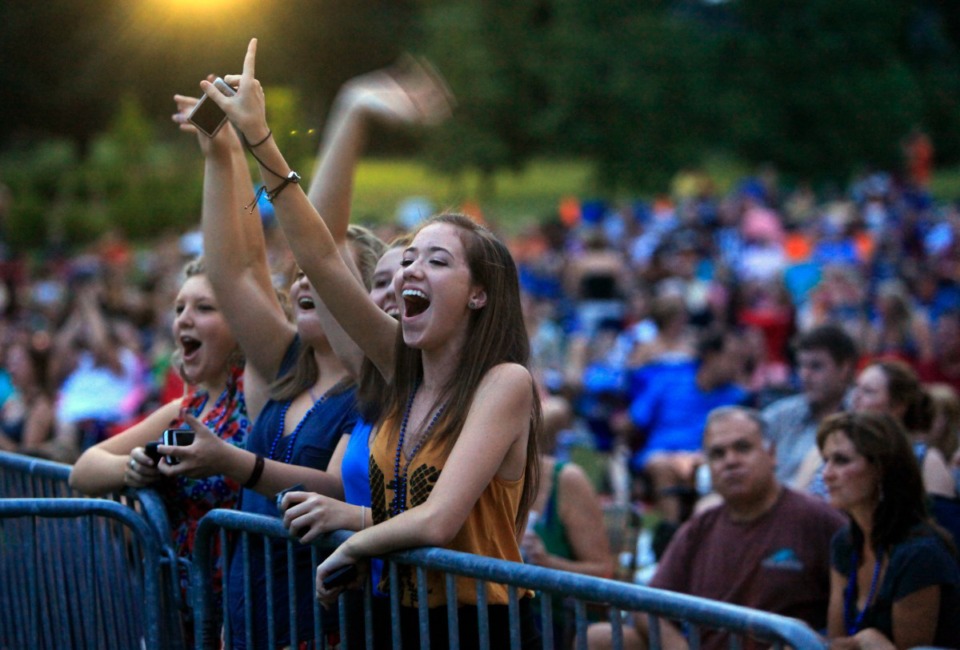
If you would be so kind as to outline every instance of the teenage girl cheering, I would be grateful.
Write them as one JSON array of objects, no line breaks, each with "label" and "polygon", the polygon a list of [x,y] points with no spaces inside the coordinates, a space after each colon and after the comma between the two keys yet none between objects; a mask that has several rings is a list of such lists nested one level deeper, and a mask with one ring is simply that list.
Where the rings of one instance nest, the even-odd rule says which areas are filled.
[{"label": "teenage girl cheering", "polygon": [[[337,595],[323,588],[323,578],[338,568],[393,551],[418,546],[438,546],[515,561],[520,559],[518,541],[536,485],[537,458],[536,443],[540,412],[532,378],[524,366],[530,351],[521,313],[516,267],[505,246],[485,229],[461,215],[443,215],[430,220],[416,232],[394,279],[394,289],[402,303],[400,324],[372,303],[339,255],[333,238],[299,186],[299,176],[287,165],[266,124],[263,90],[254,76],[256,39],[250,42],[242,75],[225,77],[228,84],[237,87],[237,95],[228,98],[207,82],[200,83],[206,94],[223,108],[259,161],[267,192],[298,262],[332,314],[384,376],[388,386],[371,445],[371,492],[375,525],[355,534],[320,565],[317,572],[317,594],[324,601]],[[460,630],[463,642],[476,643],[476,593],[472,580],[458,579],[457,598],[461,605]],[[446,638],[444,581],[439,576],[430,580],[431,637]],[[506,632],[507,589],[499,585],[488,585],[492,633]],[[401,571],[400,584],[402,603],[409,608],[418,605],[414,571]],[[405,625],[405,645],[417,637],[416,625]]]}]

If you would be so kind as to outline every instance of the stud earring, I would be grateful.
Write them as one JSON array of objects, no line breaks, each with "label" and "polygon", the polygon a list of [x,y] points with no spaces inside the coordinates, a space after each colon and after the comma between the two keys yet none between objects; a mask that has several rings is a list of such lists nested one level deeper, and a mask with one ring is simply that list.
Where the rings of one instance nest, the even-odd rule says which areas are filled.
[{"label": "stud earring", "polygon": [[478,305],[476,301],[472,300],[468,303],[468,308],[472,310],[474,310],[478,309]]}]

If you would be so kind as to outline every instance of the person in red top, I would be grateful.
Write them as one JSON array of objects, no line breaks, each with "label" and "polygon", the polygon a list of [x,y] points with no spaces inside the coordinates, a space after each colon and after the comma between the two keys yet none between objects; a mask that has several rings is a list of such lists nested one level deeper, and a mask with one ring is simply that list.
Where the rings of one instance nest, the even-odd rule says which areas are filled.
[{"label": "person in red top", "polygon": [[918,127],[914,127],[903,141],[903,151],[905,158],[907,175],[911,184],[918,188],[928,188],[933,169],[934,149],[931,138]]}]

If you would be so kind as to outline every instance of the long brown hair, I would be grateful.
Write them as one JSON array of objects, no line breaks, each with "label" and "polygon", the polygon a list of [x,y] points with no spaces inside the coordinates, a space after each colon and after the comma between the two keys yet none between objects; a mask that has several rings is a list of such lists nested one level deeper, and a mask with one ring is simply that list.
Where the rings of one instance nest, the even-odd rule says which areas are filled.
[{"label": "long brown hair", "polygon": [[[488,371],[499,363],[511,362],[526,366],[529,359],[529,341],[522,316],[517,269],[508,249],[487,229],[463,215],[445,212],[426,221],[420,228],[439,223],[451,225],[458,229],[473,282],[484,288],[487,298],[483,308],[471,311],[467,328],[466,345],[461,349],[458,363],[447,384],[442,390],[435,407],[445,403],[445,408],[434,429],[433,444],[444,444],[448,450],[455,444],[465,422],[477,388]],[[394,379],[387,391],[383,414],[391,418],[400,417],[423,375],[421,351],[404,344],[402,330],[398,328],[396,344],[396,367]],[[538,441],[542,420],[540,400],[531,382],[534,398],[527,444],[527,452],[523,491],[515,523],[518,534],[526,524],[527,514],[538,489],[539,475]]]}]

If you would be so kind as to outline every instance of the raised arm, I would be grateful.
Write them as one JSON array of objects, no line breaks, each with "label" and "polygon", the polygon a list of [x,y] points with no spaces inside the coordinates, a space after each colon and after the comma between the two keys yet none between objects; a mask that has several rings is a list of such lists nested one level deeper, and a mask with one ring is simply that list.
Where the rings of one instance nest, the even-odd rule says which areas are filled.
[{"label": "raised arm", "polygon": [[336,320],[385,376],[390,377],[393,371],[393,357],[397,323],[375,306],[340,255],[337,243],[299,185],[270,134],[266,121],[263,91],[254,74],[257,39],[253,39],[248,49],[242,75],[225,77],[227,83],[238,88],[236,96],[226,97],[208,81],[200,82],[204,92],[224,109],[231,121],[251,143],[260,143],[253,152],[258,161],[268,194],[297,262]]},{"label": "raised arm", "polygon": [[355,171],[373,123],[378,122],[391,126],[432,125],[446,119],[451,113],[452,97],[444,81],[429,63],[407,57],[395,66],[357,77],[344,85],[338,94],[328,121],[307,196],[325,222],[335,242],[344,242],[349,221]]},{"label": "raised arm", "polygon": [[[268,385],[277,375],[285,353],[296,333],[296,327],[288,321],[272,284],[266,251],[266,244],[259,213],[254,203],[254,192],[242,145],[233,128],[226,124],[213,139],[201,134],[197,135],[205,155],[202,218],[205,265],[220,307],[244,353],[248,364],[245,391],[250,415],[255,418],[266,401]],[[185,119],[196,99],[177,95],[178,113],[173,117],[183,130],[194,130]]]},{"label": "raised arm", "polygon": [[[326,127],[309,188],[308,198],[327,226],[345,261],[353,268],[354,264],[347,241],[347,236],[356,167],[367,142],[370,130],[375,122],[397,127],[434,124],[450,116],[450,95],[444,82],[429,64],[407,57],[398,65],[354,78],[345,84],[337,95]],[[341,360],[356,378],[359,374],[363,358],[350,337],[333,319],[322,303],[317,305],[329,341]]]}]

